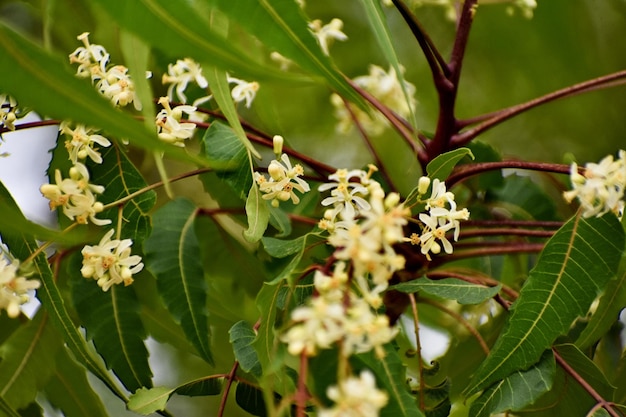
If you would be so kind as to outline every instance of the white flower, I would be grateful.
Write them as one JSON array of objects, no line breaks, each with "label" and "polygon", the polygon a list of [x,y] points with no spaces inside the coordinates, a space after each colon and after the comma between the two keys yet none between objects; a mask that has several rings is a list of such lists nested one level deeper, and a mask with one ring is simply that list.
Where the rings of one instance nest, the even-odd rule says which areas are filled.
[{"label": "white flower", "polygon": [[167,97],[160,97],[159,102],[164,108],[156,115],[156,122],[158,137],[164,141],[180,147],[184,147],[184,140],[192,137],[196,128],[196,124],[189,122],[180,123],[183,113],[190,115],[195,113],[197,107],[186,105],[182,105],[171,108]]},{"label": "white flower", "polygon": [[29,301],[30,297],[28,291],[39,288],[40,284],[39,280],[29,280],[22,276],[19,276],[19,269],[20,263],[16,260],[10,263],[4,258],[0,258],[0,310],[5,309],[9,317],[14,318],[20,314],[20,306]]},{"label": "white flower", "polygon": [[110,56],[104,47],[100,45],[90,43],[88,38],[89,34],[88,32],[84,32],[76,38],[82,41],[84,46],[78,48],[68,56],[71,63],[75,63],[79,64],[76,75],[81,78],[91,78],[92,82],[102,79],[105,75],[106,71],[106,67],[109,61]]},{"label": "white flower", "polygon": [[327,396],[336,403],[332,408],[320,410],[317,417],[378,417],[381,409],[388,403],[388,395],[383,391],[377,389],[374,375],[368,370],[363,370],[358,377],[353,376],[349,377],[342,381],[336,386],[332,386],[327,389]]},{"label": "white flower", "polygon": [[170,101],[174,101],[173,92],[176,91],[176,95],[182,103],[187,103],[187,98],[184,92],[189,84],[191,82],[195,82],[200,88],[205,89],[208,87],[208,82],[202,73],[202,69],[200,65],[190,58],[185,58],[182,60],[177,60],[175,64],[168,64],[168,73],[163,75],[162,82],[164,84],[170,83],[168,90],[168,96]]},{"label": "white flower", "polygon": [[252,102],[254,99],[259,88],[259,83],[255,81],[249,82],[229,76],[228,75],[227,79],[229,83],[234,83],[236,84],[231,91],[231,95],[234,101],[238,103],[245,101],[247,109],[251,106]]},{"label": "white flower", "polygon": [[59,130],[62,134],[68,134],[71,138],[64,143],[69,153],[70,160],[75,164],[80,160],[84,160],[88,157],[94,162],[99,164],[102,163],[102,157],[95,146],[98,145],[105,147],[111,146],[111,142],[106,138],[98,134],[95,134],[96,129],[81,124],[77,124],[75,128],[71,129],[71,122],[65,121],[61,123]]},{"label": "white flower", "polygon": [[577,164],[571,164],[570,175],[573,189],[564,193],[564,197],[569,203],[576,197],[580,203],[583,217],[600,216],[610,211],[621,217],[624,210],[624,191],[626,187],[626,151],[620,150],[616,161],[611,154],[603,159],[597,164],[588,162],[585,166],[584,175],[579,174]]},{"label": "white flower", "polygon": [[92,184],[89,181],[90,177],[87,168],[82,163],[77,163],[70,170],[70,177],[63,179],[59,170],[55,170],[55,184],[45,184],[40,187],[40,191],[44,197],[50,200],[50,209],[53,210],[58,207],[62,207],[63,213],[69,218],[76,221],[80,224],[87,224],[88,220],[97,225],[102,225],[109,224],[111,221],[107,219],[104,220],[94,217],[103,210],[103,205],[96,200],[95,194],[101,194],[104,190],[103,186]]},{"label": "white flower", "polygon": [[139,111],[142,107],[135,94],[135,86],[128,73],[128,68],[121,65],[116,65],[109,69],[104,76],[96,85],[100,92],[116,106],[124,107],[125,106],[132,102],[135,109]]},{"label": "white flower", "polygon": [[343,22],[341,19],[335,18],[331,20],[331,22],[322,26],[322,21],[318,19],[309,23],[309,28],[317,39],[324,54],[329,56],[329,46],[331,42],[335,40],[342,41],[346,41],[348,38],[346,34],[342,32]]},{"label": "white flower", "polygon": [[300,198],[295,194],[294,190],[304,193],[310,191],[310,187],[306,181],[299,177],[304,174],[303,167],[298,164],[292,166],[288,156],[286,154],[282,154],[280,159],[282,163],[277,160],[272,160],[268,167],[269,179],[255,171],[255,180],[259,186],[260,191],[264,193],[263,199],[271,200],[273,206],[278,206],[279,202],[290,200],[295,204],[299,204]]},{"label": "white flower", "polygon": [[420,235],[421,249],[421,253],[425,255],[430,259],[429,252],[436,254],[440,253],[441,247],[437,241],[441,242],[443,244],[444,250],[447,254],[451,254],[454,251],[451,243],[446,237],[446,233],[456,225],[452,222],[446,222],[442,218],[424,213],[420,213],[419,218],[425,226],[424,232]]},{"label": "white flower", "polygon": [[110,240],[115,231],[112,229],[103,236],[98,245],[94,246],[85,246],[81,252],[83,256],[83,266],[80,273],[86,278],[91,278],[97,281],[98,285],[105,291],[109,290],[112,285],[123,283],[127,286],[133,282],[132,275],[141,271],[144,265],[141,262],[141,257],[137,255],[131,255],[131,251],[132,239],[117,240],[119,239]]}]

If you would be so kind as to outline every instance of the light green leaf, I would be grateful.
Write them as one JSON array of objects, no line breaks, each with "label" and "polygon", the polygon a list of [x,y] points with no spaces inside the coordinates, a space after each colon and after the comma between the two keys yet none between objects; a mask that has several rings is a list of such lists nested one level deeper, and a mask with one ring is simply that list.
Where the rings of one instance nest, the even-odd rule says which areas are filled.
[{"label": "light green leaf", "polygon": [[207,5],[216,7],[228,17],[231,23],[237,23],[245,30],[256,37],[269,49],[278,52],[285,57],[293,61],[303,69],[313,75],[321,77],[338,93],[364,108],[363,100],[348,83],[343,76],[334,66],[329,58],[322,51],[315,38],[310,32],[305,18],[296,2],[290,1],[248,0],[239,0],[235,2],[228,0],[203,0]]},{"label": "light green leaf", "polygon": [[488,417],[493,414],[511,411],[521,411],[526,407],[533,404],[539,397],[552,388],[553,383],[556,370],[556,364],[551,350],[547,350],[538,364],[525,371],[518,371],[514,373],[490,387],[478,398],[472,403],[469,414],[474,417]]},{"label": "light green leaf", "polygon": [[35,400],[38,390],[42,388],[53,374],[55,369],[55,356],[62,343],[50,321],[48,315],[44,312],[40,311],[34,318],[15,332],[9,338],[0,348],[0,356],[2,360],[0,364],[0,397],[4,398],[12,408],[19,409],[24,407]]},{"label": "light green leaf", "polygon": [[454,278],[450,278],[439,280],[433,280],[426,278],[419,279],[394,285],[389,288],[406,293],[414,293],[420,291],[430,295],[446,299],[455,300],[461,304],[479,304],[493,297],[499,292],[501,285],[493,287],[487,287],[480,285],[471,283]]},{"label": "light green leaf", "polygon": [[61,409],[65,417],[107,417],[108,415],[98,394],[92,388],[87,379],[85,369],[77,363],[69,356],[67,351],[64,349],[57,354],[56,361],[56,369],[54,374],[48,383],[45,387],[45,392],[47,398],[55,408]]},{"label": "light green leaf", "polygon": [[161,207],[153,216],[153,232],[144,244],[146,265],[156,278],[159,292],[172,316],[180,323],[186,336],[208,363],[214,364],[210,348],[210,329],[208,325],[207,300],[207,286],[205,281],[198,241],[194,228],[194,224],[198,209],[190,200],[179,198]]},{"label": "light green leaf", "polygon": [[130,410],[143,415],[147,415],[164,410],[168,401],[174,390],[164,387],[156,387],[152,388],[140,388],[130,397],[127,405],[129,410]]},{"label": "light green leaf", "polygon": [[450,174],[458,162],[466,156],[473,158],[473,155],[468,148],[459,148],[442,154],[433,159],[427,166],[427,170],[428,176],[432,179],[438,179],[443,182]]},{"label": "light green leaf", "polygon": [[257,336],[252,345],[256,351],[264,374],[267,374],[276,355],[277,347],[277,340],[275,336],[274,324],[277,318],[278,308],[281,297],[282,289],[286,284],[283,282],[272,284],[266,283],[259,292],[256,301],[257,307],[260,313],[260,320],[261,324],[257,332]]},{"label": "light green leaf", "polygon": [[4,25],[0,22],[0,48],[3,52],[0,56],[0,90],[13,96],[23,104],[30,106],[43,115],[60,120],[69,119],[96,127],[104,128],[111,136],[127,139],[133,144],[149,150],[160,150],[169,156],[203,166],[209,165],[205,159],[191,155],[177,147],[166,144],[157,138],[156,132],[152,133],[130,115],[115,108],[92,87],[87,80],[76,78],[67,65],[63,64],[57,59]]},{"label": "light green leaf", "polygon": [[257,354],[252,344],[256,336],[254,329],[245,321],[240,321],[234,324],[229,331],[230,337],[230,341],[233,346],[233,350],[236,359],[239,363],[242,370],[251,374],[258,378],[262,373],[261,365]]},{"label": "light green leaf", "polygon": [[393,44],[390,32],[383,9],[379,0],[362,0],[369,23],[375,37],[386,59],[394,69],[402,90],[405,99],[410,110],[413,126],[417,127],[417,120],[414,105],[407,89],[406,82],[404,78],[403,69],[399,61],[395,50]]},{"label": "light green leaf", "polygon": [[256,242],[261,239],[267,227],[269,220],[269,209],[266,200],[262,199],[262,194],[255,182],[253,182],[247,198],[245,207],[248,220],[248,228],[244,233],[244,237],[250,242]]},{"label": "light green leaf", "polygon": [[285,240],[268,237],[264,237],[262,240],[263,246],[269,255],[276,258],[283,258],[299,252],[302,252],[306,245],[308,234],[292,240]]},{"label": "light green leaf", "polygon": [[381,360],[374,352],[370,352],[363,354],[355,355],[354,361],[363,365],[369,369],[376,375],[378,387],[385,390],[389,396],[388,404],[381,410],[380,417],[417,417],[424,416],[418,407],[414,397],[410,393],[405,379],[406,370],[396,350],[389,344],[384,347],[385,351],[385,356]]},{"label": "light green leaf", "polygon": [[600,339],[605,334],[606,334],[619,318],[620,311],[626,306],[626,263],[622,262],[623,265],[617,278],[610,281],[599,301],[597,307],[586,326],[574,344],[580,349],[584,350],[590,347]]},{"label": "light green leaf", "polygon": [[210,160],[231,165],[233,168],[225,171],[218,171],[217,175],[227,183],[228,183],[241,199],[245,200],[253,181],[251,175],[248,155],[245,147],[239,139],[232,129],[220,122],[214,121],[206,131],[202,139],[206,157]]},{"label": "light green leaf", "polygon": [[557,337],[566,333],[575,319],[586,313],[590,305],[614,274],[624,247],[624,233],[614,215],[606,215],[600,218],[583,219],[578,216],[567,222],[547,243],[512,309],[507,326],[489,355],[476,372],[464,394],[471,395],[516,371],[526,369],[538,361],[544,350],[550,347]]},{"label": "light green leaf", "polygon": [[93,279],[87,280],[80,275],[80,263],[79,256],[75,256],[75,261],[71,260],[71,285],[72,297],[77,312],[87,331],[87,337],[93,339],[98,352],[103,358],[108,368],[112,369],[116,375],[128,390],[132,392],[141,387],[152,387],[152,374],[148,361],[148,352],[144,344],[144,340],[147,336],[139,315],[139,307],[134,288],[114,285],[108,292],[104,292]]}]

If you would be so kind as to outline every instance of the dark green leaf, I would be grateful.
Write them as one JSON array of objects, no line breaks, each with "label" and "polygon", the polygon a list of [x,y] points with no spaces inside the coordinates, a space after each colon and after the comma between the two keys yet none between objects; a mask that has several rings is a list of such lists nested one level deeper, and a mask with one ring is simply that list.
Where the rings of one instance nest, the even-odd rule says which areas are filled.
[{"label": "dark green leaf", "polygon": [[272,226],[278,230],[278,234],[274,235],[277,237],[286,237],[290,235],[292,230],[291,220],[287,214],[279,208],[271,207],[270,205],[270,217],[269,221]]},{"label": "dark green leaf", "polygon": [[246,383],[240,382],[236,386],[235,398],[238,405],[247,412],[255,416],[264,417],[267,415],[266,406],[263,393],[260,389]]},{"label": "dark green leaf", "polygon": [[87,378],[85,369],[77,363],[69,356],[67,351],[63,349],[57,354],[56,361],[56,371],[46,386],[45,389],[46,396],[53,406],[61,410],[65,417],[107,417],[108,415],[99,396],[91,387]]},{"label": "dark green leaf", "polygon": [[608,381],[606,376],[590,358],[581,351],[573,344],[563,344],[555,346],[556,351],[566,363],[582,376],[585,381],[600,395],[607,400],[611,400],[615,391],[615,387]]},{"label": "dark green leaf", "polygon": [[218,395],[222,392],[223,384],[223,378],[206,377],[208,378],[203,378],[183,384],[174,390],[176,394],[188,396],[205,396]]},{"label": "dark green leaf", "polygon": [[497,189],[493,189],[487,194],[486,199],[490,204],[498,204],[512,215],[516,219],[521,219],[530,220],[534,219],[543,220],[559,220],[556,211],[556,207],[553,198],[546,193],[542,188],[529,178],[515,175],[505,177],[503,186]]},{"label": "dark green leaf", "polygon": [[42,388],[53,374],[55,369],[55,359],[56,353],[62,344],[46,312],[40,311],[33,320],[24,325],[10,336],[8,340],[0,347],[0,356],[2,360],[0,364],[0,394],[12,408],[17,409],[24,407],[35,400],[38,390]]},{"label": "dark green leaf", "polygon": [[443,182],[450,174],[458,162],[466,156],[468,155],[473,158],[471,151],[467,148],[459,148],[442,154],[433,159],[427,166],[427,174],[432,179],[438,179]]},{"label": "dark green leaf", "polygon": [[488,287],[471,283],[454,278],[450,278],[439,280],[433,280],[426,278],[419,279],[394,285],[389,288],[407,293],[414,293],[420,291],[430,295],[446,299],[455,300],[461,304],[479,304],[495,296],[499,291],[502,286]]},{"label": "dark green leaf", "polygon": [[278,340],[275,337],[275,333],[274,324],[277,320],[278,306],[281,294],[281,288],[285,285],[284,282],[273,284],[266,283],[259,292],[256,301],[257,306],[260,312],[260,318],[261,324],[258,330],[256,339],[252,344],[256,351],[264,374],[267,374],[273,363],[276,356]]},{"label": "dark green leaf", "polygon": [[256,337],[256,334],[253,328],[245,321],[240,321],[233,325],[229,332],[230,336],[230,341],[233,346],[233,351],[236,359],[239,363],[241,369],[259,378],[262,373],[262,368],[257,353],[252,345]]},{"label": "dark green leaf", "polygon": [[126,138],[136,145],[151,150],[160,150],[173,157],[205,166],[207,161],[189,154],[179,148],[166,144],[158,139],[155,133],[149,132],[142,123],[135,120],[129,115],[115,108],[92,87],[87,81],[76,78],[68,67],[42,49],[0,23],[0,48],[4,51],[0,56],[0,90],[11,95],[25,104],[31,106],[43,115],[61,120],[69,119],[92,126],[103,128],[110,134],[118,138]]},{"label": "dark green leaf", "polygon": [[232,165],[233,169],[222,172],[218,172],[218,176],[229,184],[241,199],[245,200],[246,196],[252,185],[252,179],[247,151],[232,129],[220,122],[213,122],[206,131],[202,140],[206,155],[209,160],[222,162],[226,164]]},{"label": "dark green leaf", "polygon": [[[143,190],[147,185],[144,179],[122,150],[115,144],[102,153],[103,164],[93,164],[89,166],[92,178],[97,178],[98,183],[106,187],[104,192],[98,199],[105,204],[109,204]],[[121,214],[124,219],[122,223],[121,238],[130,238],[137,244],[144,240],[151,230],[151,225],[149,213],[156,202],[156,194],[153,190],[138,194],[130,200],[124,203]],[[98,218],[108,218],[112,220],[112,225],[118,225],[119,207],[115,206],[103,212]]]},{"label": "dark green leaf", "polygon": [[199,246],[194,227],[197,210],[196,206],[187,199],[180,198],[170,202],[159,209],[153,216],[153,232],[144,244],[147,268],[155,275],[159,292],[172,316],[180,323],[186,336],[208,363],[213,363],[210,347],[210,329],[208,325],[207,300],[207,287],[204,276]]},{"label": "dark green leaf", "polygon": [[545,349],[549,348],[556,338],[568,331],[572,322],[578,317],[586,313],[591,303],[608,282],[615,272],[624,246],[624,233],[614,215],[607,215],[600,218],[583,219],[578,216],[567,222],[547,243],[513,307],[507,327],[501,336],[488,357],[475,374],[472,381],[466,390],[466,394],[473,394],[516,371],[525,369],[537,362]]},{"label": "dark green leaf", "polygon": [[539,397],[552,388],[553,383],[556,370],[556,366],[551,349],[544,353],[540,362],[529,369],[525,371],[519,371],[514,373],[485,390],[480,397],[473,402],[470,409],[470,415],[474,417],[488,417],[493,414],[511,411],[521,411],[526,407],[533,404]]},{"label": "dark green leaf", "polygon": [[276,258],[283,258],[299,252],[302,252],[306,244],[307,235],[304,235],[292,240],[284,240],[268,237],[262,239],[263,246],[269,255]]},{"label": "dark green leaf", "polygon": [[84,278],[79,274],[80,264],[76,255],[77,262],[71,262],[72,270],[72,297],[77,311],[87,331],[87,336],[93,340],[98,352],[103,358],[108,368],[112,369],[116,375],[131,393],[141,387],[152,387],[152,374],[148,361],[148,352],[144,344],[144,340],[147,336],[139,315],[139,308],[138,301],[133,288],[116,285],[106,292],[101,289],[94,280]]},{"label": "dark green leaf", "polygon": [[0,397],[0,410],[3,414],[1,415],[8,417],[21,417],[19,413],[11,407],[7,401],[1,396]]}]

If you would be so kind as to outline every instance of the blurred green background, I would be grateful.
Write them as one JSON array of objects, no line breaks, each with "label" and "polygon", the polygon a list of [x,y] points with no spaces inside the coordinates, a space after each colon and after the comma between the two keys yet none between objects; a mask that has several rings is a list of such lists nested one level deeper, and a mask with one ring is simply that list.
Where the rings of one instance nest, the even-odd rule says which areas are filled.
[{"label": "blurred green background", "polygon": [[[459,117],[470,117],[522,102],[569,85],[626,68],[626,0],[539,0],[534,19],[506,15],[506,5],[481,5],[478,9],[465,60],[457,108]],[[480,139],[496,147],[506,157],[541,161],[562,162],[566,154],[573,154],[579,162],[594,161],[625,146],[624,133],[626,129],[626,87],[617,87],[561,100],[527,112],[484,134]],[[289,146],[335,166],[358,167],[372,160],[356,131],[346,136],[336,133],[332,107],[329,102],[330,91],[322,85],[296,86],[261,81],[261,88],[251,109],[240,108],[245,119],[270,134],[283,134]],[[79,44],[75,36],[86,31],[91,32],[91,42],[104,45],[111,54],[112,62],[123,63],[118,43],[118,29],[88,1],[59,0],[21,1],[0,0],[0,19],[26,33],[59,56],[68,56]],[[309,0],[306,9],[307,14],[326,23],[335,17],[342,18],[349,41],[334,43],[330,53],[342,71],[350,77],[366,74],[371,63],[389,68],[369,29],[363,10],[358,0]],[[416,42],[397,12],[390,9],[388,15],[398,53],[406,71],[406,78],[417,87],[419,129],[433,132],[437,116],[437,100],[428,67]],[[389,170],[404,181],[400,186],[405,192],[413,187],[420,173],[414,155],[396,134],[390,130],[374,140]],[[175,353],[162,346],[154,350],[152,359],[163,367],[156,384],[173,385],[214,371],[190,355],[172,358]],[[447,20],[442,7],[422,7],[414,11],[445,57],[449,55],[454,33],[454,23]],[[185,399],[172,401],[171,408],[176,415],[193,415],[196,404],[199,415],[207,415],[205,410],[216,410],[215,399]],[[155,55],[153,59],[153,87],[155,95],[164,94],[166,89],[159,83],[168,63],[180,57]],[[149,182],[159,179],[149,158],[142,166]],[[169,167],[171,174],[190,168],[177,164]],[[227,345],[228,340],[217,342]],[[216,352],[229,352],[226,348]]]}]

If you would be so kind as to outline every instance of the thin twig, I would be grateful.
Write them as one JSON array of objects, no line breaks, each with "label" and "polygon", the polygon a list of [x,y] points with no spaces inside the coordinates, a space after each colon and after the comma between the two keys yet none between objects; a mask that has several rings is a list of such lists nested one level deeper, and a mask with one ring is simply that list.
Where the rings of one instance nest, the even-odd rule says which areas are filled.
[{"label": "thin twig", "polygon": [[413,317],[414,330],[416,339],[416,347],[418,362],[419,386],[419,402],[420,410],[425,411],[425,393],[424,368],[421,353],[421,342],[419,332],[419,316],[415,296],[413,293],[409,293],[408,295],[411,305]]},{"label": "thin twig", "polygon": [[452,173],[446,180],[446,185],[450,188],[454,185],[465,180],[470,177],[481,173],[508,168],[522,169],[527,170],[556,173],[561,174],[570,174],[570,166],[562,164],[523,161],[515,160],[504,160],[506,161],[486,162],[471,164],[461,165],[455,169]]},{"label": "thin twig", "polygon": [[222,417],[224,415],[224,411],[226,406],[226,402],[236,375],[237,370],[239,366],[239,361],[238,363],[236,360],[227,377],[227,381],[225,389],[221,399],[217,415],[218,417]]}]

